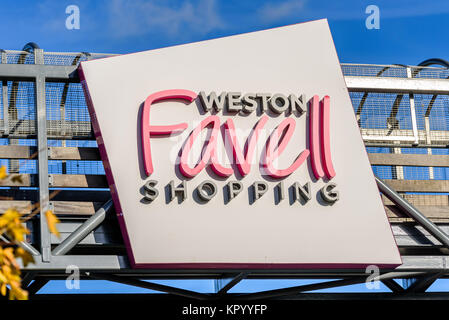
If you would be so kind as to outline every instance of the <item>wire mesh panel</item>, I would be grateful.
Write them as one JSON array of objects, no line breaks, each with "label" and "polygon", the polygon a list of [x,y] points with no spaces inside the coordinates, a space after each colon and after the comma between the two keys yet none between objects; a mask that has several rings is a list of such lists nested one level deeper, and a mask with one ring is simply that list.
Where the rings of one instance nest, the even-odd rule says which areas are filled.
[{"label": "wire mesh panel", "polygon": [[[91,126],[82,88],[79,83],[46,83],[46,97],[48,118],[47,127],[49,136],[85,137],[91,137]],[[34,82],[8,81],[9,121],[9,134],[16,136],[32,136],[36,134],[35,109]],[[111,54],[67,53],[56,53],[46,52],[44,55],[44,64],[49,65],[77,65],[82,61],[115,56]],[[24,51],[6,51],[7,64],[34,64],[34,54]],[[3,112],[0,117],[3,120]],[[1,106],[3,109],[3,102]]]},{"label": "wire mesh panel", "polygon": [[[429,180],[430,178],[429,171],[429,167],[415,166],[405,166],[404,165],[403,170],[404,179],[409,180]],[[427,149],[419,148],[401,148],[401,153],[404,154],[428,154]]]},{"label": "wire mesh panel", "polygon": [[351,99],[363,137],[377,138],[382,141],[385,137],[413,137],[412,122],[409,95],[405,94],[387,93],[378,93],[350,92]]},{"label": "wire mesh panel", "polygon": [[[37,174],[38,172],[37,163],[37,159],[35,155],[33,159],[11,159],[7,160],[6,164],[8,173],[33,174]],[[36,146],[38,142],[34,139],[1,139],[5,141],[5,145],[10,145],[31,146]]]},{"label": "wire mesh panel", "polygon": [[35,54],[24,51],[8,51],[7,54],[7,63],[10,64],[34,64],[35,58],[34,60],[34,55]]},{"label": "wire mesh panel", "polygon": [[12,81],[8,81],[8,114],[9,132],[10,134],[27,136],[36,134],[36,118],[35,95],[35,82]]},{"label": "wire mesh panel", "polygon": [[69,140],[65,141],[67,147],[89,147],[93,148],[98,147],[97,142],[94,140]]},{"label": "wire mesh panel", "polygon": [[68,174],[91,175],[103,175],[105,174],[102,163],[101,161],[89,161],[67,160],[48,160],[49,170],[49,174]]},{"label": "wire mesh panel", "polygon": [[[433,170],[434,175],[434,179],[439,180],[449,180],[449,168],[445,167],[434,167]],[[439,148],[437,149],[431,149],[432,154],[435,155],[449,155],[449,149],[447,148]]]},{"label": "wire mesh panel", "polygon": [[[54,174],[73,174],[96,175],[103,175],[105,174],[103,165],[101,160],[49,160],[49,173]],[[75,147],[84,148],[86,147],[93,148],[97,147],[97,143],[93,140],[48,140],[48,147]]]},{"label": "wire mesh panel", "polygon": [[352,64],[343,64],[341,65],[344,76],[361,76],[384,77],[407,78],[407,67],[403,66],[395,65],[374,65]]},{"label": "wire mesh panel", "polygon": [[75,174],[96,175],[103,175],[105,174],[103,166],[101,161],[67,161],[67,174]]},{"label": "wire mesh panel", "polygon": [[49,135],[62,136],[68,136],[87,137],[91,135],[91,123],[81,84],[77,83],[46,83],[47,120],[47,130]]},{"label": "wire mesh panel", "polygon": [[353,64],[343,63],[341,66],[344,76],[376,77],[383,77],[404,78],[408,78],[407,68],[410,68],[411,73],[411,77],[416,78],[441,79],[449,79],[449,71],[447,68],[435,67],[431,67],[392,65],[381,65],[359,64]]},{"label": "wire mesh panel", "polygon": [[44,64],[49,65],[77,65],[79,62],[88,60],[86,55],[81,53],[79,54],[63,54],[51,53],[47,53],[45,54],[44,55]]},{"label": "wire mesh panel", "polygon": [[449,95],[418,94],[414,95],[418,129],[421,130],[420,135],[420,139],[421,141],[437,145],[449,145],[449,137],[448,133],[449,127]]},{"label": "wire mesh panel", "polygon": [[427,67],[413,67],[412,69],[412,73],[414,78],[420,78],[439,79],[448,79],[449,77],[449,69],[445,68]]},{"label": "wire mesh panel", "polygon": [[[397,176],[396,171],[394,166],[382,165],[372,165],[372,169],[374,174],[378,177],[382,179],[397,179]],[[386,147],[366,147],[367,152],[370,153],[376,153],[387,154],[392,153],[392,148]]]},{"label": "wire mesh panel", "polygon": [[80,62],[89,60],[90,59],[94,59],[103,58],[107,57],[114,56],[114,54],[80,53],[65,53],[46,52],[44,55],[44,64],[49,65],[76,65]]},{"label": "wire mesh panel", "polygon": [[372,167],[374,175],[380,178],[381,179],[397,179],[397,175],[396,172],[392,166],[385,166],[373,165]]}]

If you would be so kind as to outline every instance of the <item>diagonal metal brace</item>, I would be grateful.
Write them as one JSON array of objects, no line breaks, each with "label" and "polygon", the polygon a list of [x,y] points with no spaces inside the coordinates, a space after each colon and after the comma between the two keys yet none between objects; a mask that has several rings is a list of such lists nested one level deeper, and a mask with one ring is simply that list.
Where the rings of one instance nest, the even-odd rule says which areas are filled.
[{"label": "diagonal metal brace", "polygon": [[222,278],[218,279],[215,280],[215,285],[216,293],[219,295],[225,294],[233,287],[246,277],[249,273],[250,272],[241,272],[235,275]]},{"label": "diagonal metal brace", "polygon": [[403,293],[405,290],[401,285],[394,281],[394,279],[387,279],[380,281],[386,286],[394,293]]},{"label": "diagonal metal brace", "polygon": [[112,208],[113,204],[111,199],[103,205],[100,209],[96,211],[94,215],[87,220],[79,227],[68,237],[62,242],[52,251],[52,255],[56,256],[59,255],[63,255],[70,251],[71,249],[86,237],[86,236],[103,222],[108,211]]}]

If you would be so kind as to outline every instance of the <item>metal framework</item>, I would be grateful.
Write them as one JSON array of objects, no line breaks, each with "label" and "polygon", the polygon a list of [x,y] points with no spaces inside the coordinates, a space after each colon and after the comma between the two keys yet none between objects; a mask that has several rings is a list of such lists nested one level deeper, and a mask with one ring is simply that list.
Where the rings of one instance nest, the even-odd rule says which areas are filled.
[{"label": "metal framework", "polygon": [[[447,62],[437,59],[426,61],[418,66],[341,64],[359,124],[375,172],[379,177],[377,181],[404,264],[395,270],[382,269],[378,279],[390,289],[392,293],[331,294],[312,293],[317,290],[366,282],[366,270],[355,269],[331,270],[138,270],[130,268],[126,255],[94,139],[76,69],[80,61],[108,56],[104,54],[76,53],[46,53],[34,43],[29,43],[20,51],[1,51],[0,80],[2,84],[0,122],[0,163],[8,165],[9,171],[22,174],[22,183],[3,181],[0,190],[0,207],[4,209],[12,205],[20,209],[32,203],[40,203],[40,216],[27,223],[33,234],[20,245],[34,255],[36,263],[24,269],[24,282],[32,296],[51,279],[65,279],[67,266],[74,265],[80,267],[82,279],[101,279],[167,293],[171,295],[203,300],[230,297],[243,300],[266,299],[405,299],[433,298],[447,299],[449,295],[425,292],[435,280],[447,277],[449,273],[449,172],[444,171],[449,167],[449,74]],[[229,290],[244,279],[322,279],[323,282],[248,294],[229,294]],[[150,279],[215,279],[215,293],[205,294],[154,283]],[[60,219],[61,240],[50,236],[43,213],[48,209],[53,209]],[[402,278],[402,286],[393,280]],[[444,67],[429,67],[433,63]]]}]

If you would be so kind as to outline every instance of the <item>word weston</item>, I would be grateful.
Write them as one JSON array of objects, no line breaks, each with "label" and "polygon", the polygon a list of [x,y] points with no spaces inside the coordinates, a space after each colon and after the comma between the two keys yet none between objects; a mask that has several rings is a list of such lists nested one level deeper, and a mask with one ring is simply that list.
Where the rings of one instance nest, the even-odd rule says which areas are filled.
[{"label": "word weston", "polygon": [[211,92],[208,97],[205,92],[201,91],[199,97],[204,111],[207,112],[214,110],[217,112],[226,109],[229,113],[242,111],[246,113],[251,113],[256,110],[259,104],[261,113],[271,111],[277,114],[280,114],[284,112],[291,113],[295,110],[301,115],[305,111],[305,95],[297,96],[291,93],[288,97],[282,94],[277,94],[271,95],[267,93],[248,93],[243,95],[239,92],[222,92],[218,98],[215,92]]},{"label": "word weston", "polygon": [[[301,151],[291,165],[284,169],[275,168],[274,163],[286,148],[295,130],[296,122],[292,117],[285,118],[273,131],[266,142],[266,149],[261,161],[261,165],[270,177],[279,179],[290,175],[309,158],[314,176],[319,179],[325,176],[330,179],[336,175],[331,159],[329,126],[330,108],[330,97],[325,95],[321,102],[316,94],[310,100],[308,104],[309,116],[308,130],[309,148]],[[230,159],[236,166],[241,176],[246,176],[250,171],[255,148],[261,132],[268,120],[268,115],[262,115],[247,139],[247,147],[245,151],[239,144],[233,120],[229,118],[224,123],[225,130],[223,134],[220,133],[220,118],[215,115],[209,115],[191,132],[181,151],[179,167],[181,173],[188,178],[196,177],[208,164],[219,177],[230,177],[234,172],[232,166],[227,167],[218,162],[217,144],[218,134],[222,135],[223,141],[230,144],[234,159]],[[254,111],[257,105],[256,99],[260,99],[263,111],[269,108],[274,112],[279,113],[294,109],[301,114],[304,112],[304,106],[305,96],[298,97],[292,94],[288,97],[281,94],[256,94],[222,93],[219,98],[214,92],[208,98],[204,92],[200,92],[199,99],[204,111],[219,110],[224,108],[226,99],[228,111],[241,111],[250,112]],[[160,91],[148,96],[143,106],[141,122],[142,153],[145,173],[148,177],[154,170],[152,159],[151,142],[151,136],[158,135],[168,135],[184,131],[188,127],[188,123],[182,123],[158,126],[151,124],[150,111],[153,103],[171,99],[179,99],[188,102],[194,101],[199,95],[191,91],[178,89]],[[189,155],[195,141],[203,130],[211,128],[211,133],[200,159],[196,165],[192,166],[188,164]]]}]

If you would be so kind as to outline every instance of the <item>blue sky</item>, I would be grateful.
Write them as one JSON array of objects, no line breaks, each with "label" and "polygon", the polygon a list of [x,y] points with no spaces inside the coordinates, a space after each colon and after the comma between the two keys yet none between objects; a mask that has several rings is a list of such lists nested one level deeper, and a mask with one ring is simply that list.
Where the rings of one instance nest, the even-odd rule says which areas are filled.
[{"label": "blue sky", "polygon": [[[449,44],[447,32],[449,28],[449,2],[445,0],[426,1],[416,0],[398,0],[394,1],[374,0],[367,1],[283,0],[279,1],[267,0],[254,1],[236,0],[221,1],[217,0],[133,0],[82,0],[56,1],[46,0],[38,1],[24,0],[19,2],[11,0],[3,0],[0,12],[0,24],[2,28],[1,49],[21,49],[25,43],[33,41],[46,51],[79,51],[113,53],[126,53],[157,48],[258,30],[323,18],[328,18],[341,62],[373,63],[386,64],[393,63],[416,64],[430,57],[449,59]],[[65,21],[68,15],[64,11],[68,5],[77,5],[80,10],[80,30],[68,30],[65,26]],[[380,8],[380,30],[365,28],[366,7],[373,4]]]},{"label": "blue sky", "polygon": [[[107,53],[129,53],[259,30],[324,18],[328,19],[341,62],[384,64],[398,63],[415,65],[428,58],[440,58],[449,60],[449,0],[426,1],[414,0],[327,1],[323,0],[262,0],[258,1],[232,0],[225,1],[213,0],[133,0],[80,0],[58,1],[2,0],[0,14],[0,26],[2,31],[0,48],[20,50],[27,42],[35,42],[46,51],[94,52]],[[144,292],[145,290],[132,288],[103,281],[82,282],[81,290],[76,292],[65,290],[65,281],[51,281],[40,293],[130,292]],[[301,281],[273,280],[269,281],[244,281],[235,288],[234,292],[264,290],[303,284]],[[68,30],[65,26],[68,5],[77,5],[80,10],[80,30]],[[209,292],[213,289],[213,281],[187,281],[174,283],[161,281],[165,284],[178,285],[187,289]],[[368,15],[365,11],[368,5],[377,5],[380,11],[380,29],[368,29],[364,26]],[[448,290],[448,281],[440,280],[431,287],[432,291]],[[335,289],[339,291],[366,291],[364,284]],[[381,285],[380,291],[389,291],[385,286]]]}]

